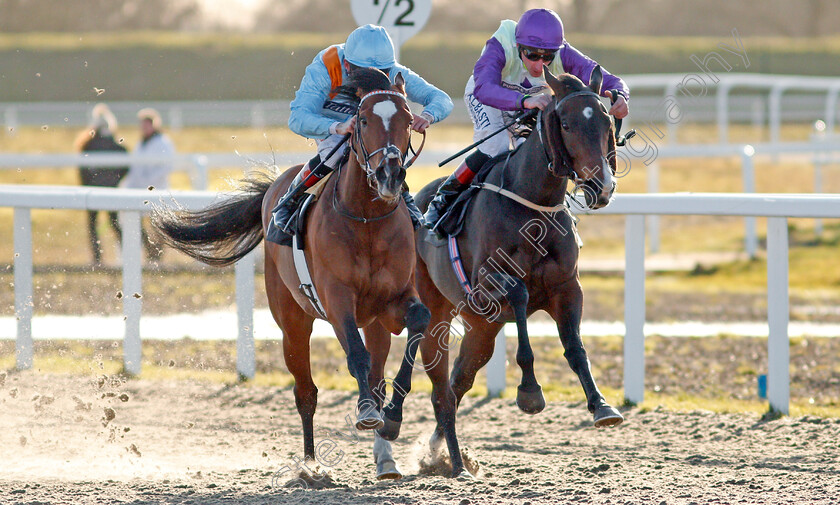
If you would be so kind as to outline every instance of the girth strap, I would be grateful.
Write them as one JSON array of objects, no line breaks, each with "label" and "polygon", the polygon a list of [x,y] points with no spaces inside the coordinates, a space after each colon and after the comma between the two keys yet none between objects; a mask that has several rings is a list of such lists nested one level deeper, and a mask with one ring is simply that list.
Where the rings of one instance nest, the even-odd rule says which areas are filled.
[{"label": "girth strap", "polygon": [[522,205],[537,211],[554,213],[563,210],[566,206],[565,198],[560,204],[553,206],[544,206],[536,204],[510,191],[495,185],[485,182],[476,185],[481,189],[485,189],[499,194],[517,202]]},{"label": "girth strap", "polygon": [[302,294],[308,299],[319,316],[325,319],[327,318],[322,304],[310,275],[309,268],[305,256],[305,251],[299,247],[299,233],[293,236],[294,243],[292,248],[294,264],[300,282],[299,289]]}]

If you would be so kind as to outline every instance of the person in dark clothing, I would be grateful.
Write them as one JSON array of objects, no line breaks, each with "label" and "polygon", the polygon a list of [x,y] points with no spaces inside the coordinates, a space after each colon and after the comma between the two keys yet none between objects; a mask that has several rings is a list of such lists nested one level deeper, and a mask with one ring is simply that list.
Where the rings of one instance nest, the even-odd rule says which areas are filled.
[{"label": "person in dark clothing", "polygon": [[[107,152],[124,153],[128,151],[114,139],[117,126],[116,118],[105,104],[99,104],[92,110],[92,121],[88,128],[80,133],[76,141],[76,148],[82,152]],[[129,166],[101,167],[93,167],[79,166],[81,184],[87,186],[116,187],[128,172]],[[96,226],[98,211],[90,210],[88,214],[88,228],[94,266],[100,265],[102,260],[101,244]],[[108,221],[115,232],[118,240],[121,241],[122,235],[117,211],[108,211]]]}]

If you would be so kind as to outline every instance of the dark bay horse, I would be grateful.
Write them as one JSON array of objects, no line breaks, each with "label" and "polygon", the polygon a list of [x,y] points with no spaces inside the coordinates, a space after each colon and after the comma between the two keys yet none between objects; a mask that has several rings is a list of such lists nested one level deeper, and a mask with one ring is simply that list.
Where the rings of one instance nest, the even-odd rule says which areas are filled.
[{"label": "dark bay horse", "polygon": [[[390,346],[390,333],[397,334],[407,327],[410,335],[422,336],[431,314],[420,301],[414,282],[416,263],[413,226],[400,194],[406,173],[404,162],[409,148],[412,115],[406,101],[403,77],[399,74],[393,87],[387,75],[375,69],[358,69],[342,89],[356,97],[359,103],[349,162],[326,182],[321,197],[312,204],[306,219],[305,254],[313,282],[325,313],[347,356],[348,369],[359,385],[356,429],[380,429],[384,425],[380,411],[384,392],[383,369]],[[211,265],[231,265],[258,245],[271,221],[271,211],[301,167],[296,165],[274,180],[252,178],[246,181],[239,193],[200,212],[157,211],[153,221],[168,245]],[[304,293],[293,260],[292,248],[265,242],[265,282],[270,311],[283,332],[283,344],[286,366],[295,379],[294,393],[303,428],[305,458],[316,459],[313,426],[318,394],[310,369],[310,337],[314,319],[321,317]],[[374,448],[379,478],[398,478],[389,443],[377,436]],[[360,326],[365,332],[365,341],[358,330]],[[410,388],[409,384],[394,389]]]},{"label": "dark bay horse", "polygon": [[[522,381],[518,389],[517,404],[525,413],[536,414],[546,406],[533,366],[534,358],[528,339],[526,317],[534,312],[543,309],[555,320],[568,363],[581,382],[596,426],[617,425],[623,421],[621,414],[607,403],[595,383],[579,332],[583,298],[577,267],[579,247],[572,217],[563,205],[570,178],[583,191],[588,207],[597,209],[608,204],[615,187],[615,142],[611,121],[599,99],[602,74],[599,66],[593,71],[589,87],[572,75],[552,76],[545,67],[546,79],[555,97],[538,116],[536,126],[523,145],[509,157],[495,162],[478,191],[466,212],[464,229],[457,239],[468,289],[453,271],[447,244],[427,229],[418,233],[416,243],[418,255],[417,288],[432,314],[430,325],[419,346],[425,363],[433,363],[438,355],[440,365],[428,372],[435,386],[454,409],[473,384],[476,374],[493,355],[495,336],[506,321],[516,321],[518,332],[517,362],[522,370]],[[432,440],[433,449],[446,440],[455,475],[463,471],[454,455],[460,453],[452,419],[438,425]],[[446,381],[451,319],[460,314],[466,331],[450,379]],[[442,180],[435,181],[418,192],[417,202],[424,211]],[[446,390],[451,383],[453,396]]]}]

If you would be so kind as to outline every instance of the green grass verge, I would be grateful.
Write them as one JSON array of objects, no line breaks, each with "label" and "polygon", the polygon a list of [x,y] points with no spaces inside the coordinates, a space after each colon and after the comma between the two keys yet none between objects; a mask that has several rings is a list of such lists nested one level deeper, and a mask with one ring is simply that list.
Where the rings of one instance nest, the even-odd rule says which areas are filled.
[{"label": "green grass verge", "polygon": [[[0,68],[14,68],[15,72],[0,77],[0,101],[97,100],[92,87],[106,88],[105,100],[178,100],[271,99],[292,97],[306,67],[318,51],[331,44],[343,42],[347,33],[305,33],[253,34],[165,32],[74,33],[37,33],[0,34]],[[686,73],[699,71],[689,57],[719,50],[718,43],[732,43],[731,37],[639,37],[568,34],[575,46],[618,75],[634,73]],[[402,47],[401,61],[454,97],[460,97],[467,79],[490,33],[427,33],[418,34]],[[840,67],[840,37],[797,39],[779,38],[741,38],[750,61],[749,72],[808,75],[834,75],[833,69]],[[212,67],[213,77],[208,80],[207,72]]]},{"label": "green grass verge", "polygon": [[[635,406],[643,412],[659,409],[675,412],[707,411],[720,414],[741,414],[745,413],[764,414],[768,412],[768,402],[757,400],[739,400],[725,397],[709,398],[686,393],[664,394],[646,391],[644,402]],[[240,382],[235,371],[185,369],[146,364],[137,378],[155,381],[196,381],[211,384],[237,384],[247,387],[275,387],[286,388],[294,385],[294,379],[287,373],[279,371],[258,374],[254,380]],[[122,362],[114,360],[104,360],[101,367],[87,359],[48,355],[36,357],[34,369],[37,373],[88,375],[92,377],[103,374],[114,375],[122,372]],[[840,418],[840,406],[816,406],[806,401],[795,401],[790,403],[790,415],[794,417],[809,416]],[[586,403],[582,391],[577,387],[542,384],[546,400],[552,402]],[[357,391],[355,379],[346,374],[339,376],[317,373],[313,377],[319,388],[352,392]],[[601,386],[602,393],[611,405],[623,405],[623,390]],[[431,393],[431,385],[424,375],[419,374],[412,382],[412,393]],[[484,397],[488,393],[484,384],[477,384],[467,395],[471,397]],[[0,370],[13,369],[15,365],[13,356],[0,357]],[[516,400],[515,384],[507,388],[501,397],[507,400]]]},{"label": "green grass verge", "polygon": [[[676,412],[707,411],[718,413],[767,413],[768,403],[754,397],[754,386],[744,387],[744,383],[754,384],[757,366],[755,352],[766,345],[766,340],[728,337],[696,339],[663,339],[654,337],[646,340],[646,354],[649,361],[644,402],[636,406],[643,410],[663,409]],[[198,381],[210,384],[231,384],[239,382],[233,364],[234,341],[146,341],[143,347],[143,367],[139,379],[158,381]],[[792,416],[840,417],[840,398],[828,391],[837,367],[827,356],[835,352],[838,345],[831,339],[798,339],[791,339],[792,378],[790,412]],[[67,374],[89,376],[120,374],[122,370],[121,349],[117,342],[62,341],[37,342],[33,370],[25,373]],[[586,400],[577,380],[562,360],[562,349],[552,341],[538,339],[533,342],[537,359],[536,370],[547,401],[582,403]],[[346,372],[343,353],[336,340],[318,339],[313,342],[313,378],[319,388],[356,392],[356,381]],[[599,379],[601,391],[612,405],[622,405],[624,401],[620,375],[614,357],[622,355],[621,337],[608,337],[588,341],[594,375]],[[257,341],[257,376],[241,384],[246,387],[291,387],[294,379],[286,371],[278,354],[281,344],[276,341]],[[12,370],[15,366],[13,343],[5,342],[0,344],[0,370]],[[515,399],[519,373],[517,366],[507,368],[507,388],[502,397],[509,400]],[[412,392],[431,393],[431,385],[424,373],[415,373],[412,385]],[[402,345],[394,343],[385,376],[393,376]],[[483,373],[478,376],[474,387],[468,394],[474,397],[487,396]],[[710,376],[716,377],[716,385],[702,384]],[[511,357],[515,340],[510,338],[508,352]],[[817,389],[825,396],[810,399]]]}]

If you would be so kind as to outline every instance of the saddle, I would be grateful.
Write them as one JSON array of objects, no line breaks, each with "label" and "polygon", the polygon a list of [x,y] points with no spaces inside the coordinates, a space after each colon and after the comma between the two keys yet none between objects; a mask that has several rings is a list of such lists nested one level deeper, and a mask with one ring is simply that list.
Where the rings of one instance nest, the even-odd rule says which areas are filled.
[{"label": "saddle", "polygon": [[445,236],[457,236],[462,231],[466,214],[472,200],[481,188],[479,185],[484,182],[491,171],[492,167],[501,162],[506,162],[509,158],[519,147],[515,149],[498,155],[490,159],[481,167],[468,188],[464,190],[448,208],[444,211],[437,229],[439,234]]},{"label": "saddle", "polygon": [[291,234],[285,233],[278,229],[273,220],[269,220],[269,228],[266,234],[266,239],[284,246],[292,247],[292,236],[297,236],[299,247],[303,249],[303,238],[305,234],[306,224],[306,216],[310,205],[316,201],[322,192],[327,182],[331,177],[334,172],[330,172],[317,183],[305,191],[307,195],[302,200],[295,211],[290,218],[290,227]]}]

